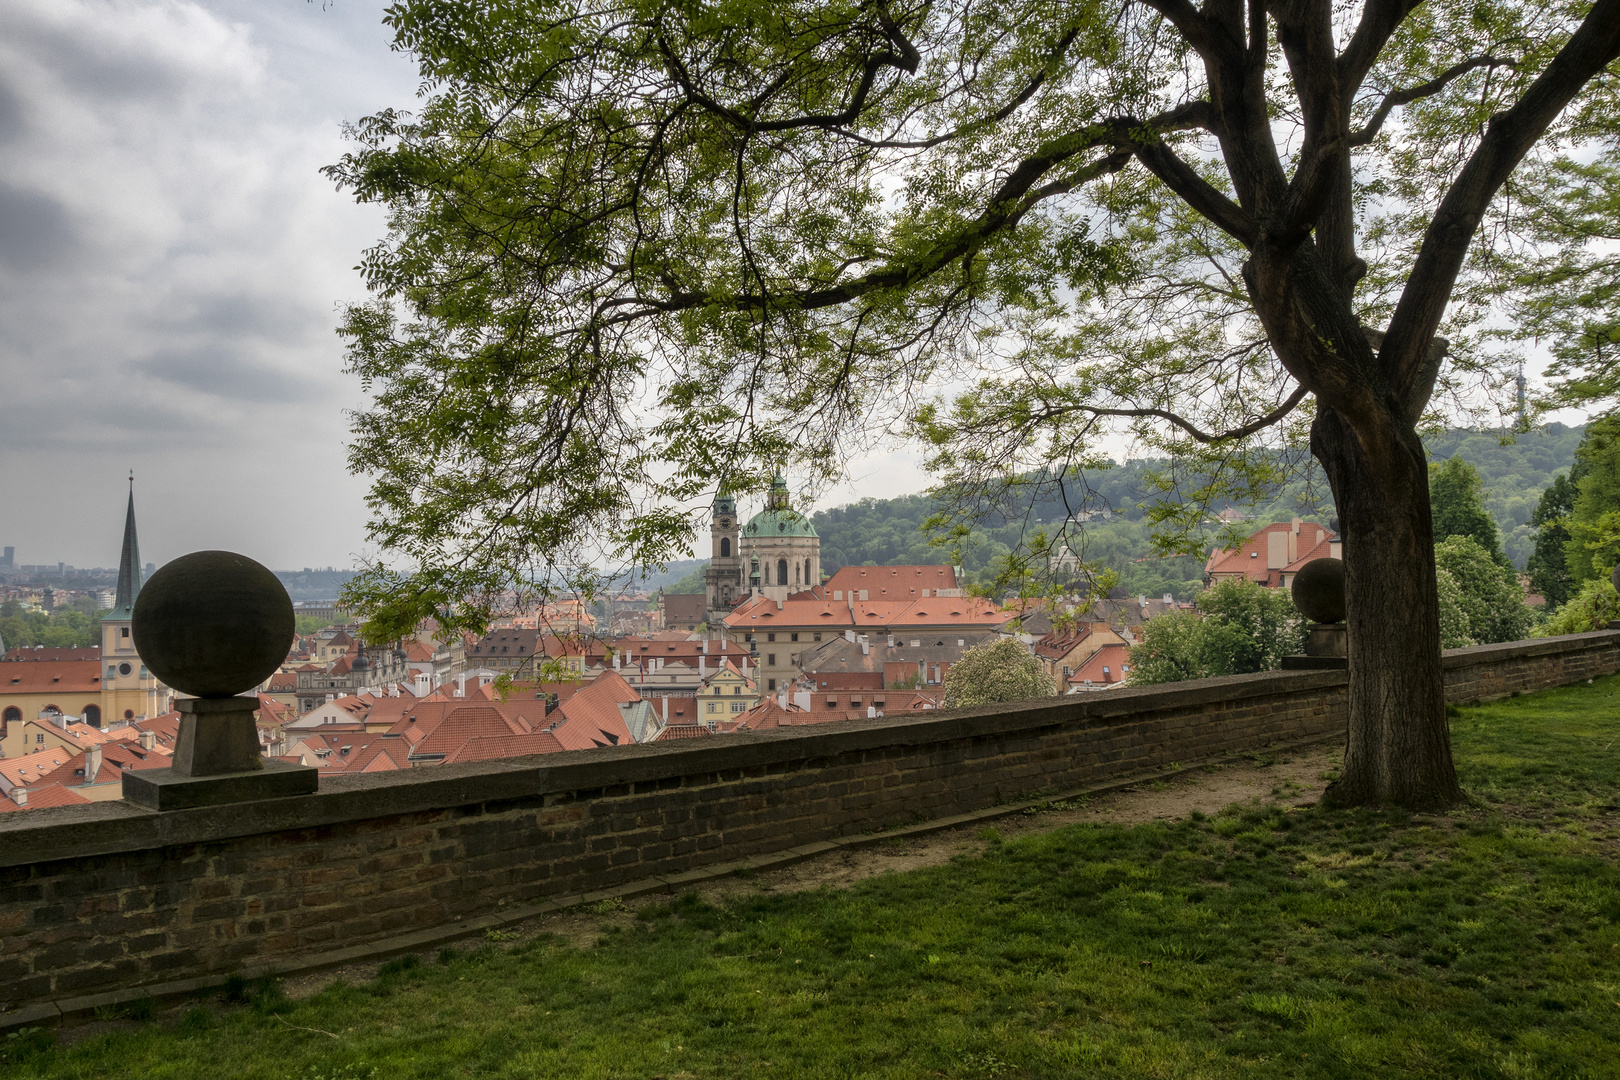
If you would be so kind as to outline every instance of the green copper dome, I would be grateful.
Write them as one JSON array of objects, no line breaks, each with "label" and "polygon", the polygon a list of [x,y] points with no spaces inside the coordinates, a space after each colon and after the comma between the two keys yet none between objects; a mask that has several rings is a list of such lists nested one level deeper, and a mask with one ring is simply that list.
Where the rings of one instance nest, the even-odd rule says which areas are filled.
[{"label": "green copper dome", "polygon": [[744,535],[752,537],[818,537],[817,532],[807,517],[790,509],[767,509],[753,516],[742,531]]}]

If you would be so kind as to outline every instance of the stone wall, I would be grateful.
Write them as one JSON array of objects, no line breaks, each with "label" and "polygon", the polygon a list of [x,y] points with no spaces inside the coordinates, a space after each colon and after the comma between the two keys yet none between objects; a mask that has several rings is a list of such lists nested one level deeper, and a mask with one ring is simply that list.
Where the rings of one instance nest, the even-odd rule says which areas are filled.
[{"label": "stone wall", "polygon": [[[975,812],[1037,793],[1059,793],[1178,763],[1336,735],[1344,729],[1345,673],[1302,670],[1220,678],[1154,688],[1110,690],[1035,704],[897,716],[766,732],[378,774],[323,778],[317,795],[160,814],[113,802],[0,815],[0,1028],[146,995],[181,993],[238,973],[285,972],[428,946],[607,892],[670,890],[740,860],[762,865],[831,848],[844,836]],[[1445,656],[1448,700],[1465,701],[1529,691],[1620,671],[1620,632],[1607,632],[1453,651]]]}]

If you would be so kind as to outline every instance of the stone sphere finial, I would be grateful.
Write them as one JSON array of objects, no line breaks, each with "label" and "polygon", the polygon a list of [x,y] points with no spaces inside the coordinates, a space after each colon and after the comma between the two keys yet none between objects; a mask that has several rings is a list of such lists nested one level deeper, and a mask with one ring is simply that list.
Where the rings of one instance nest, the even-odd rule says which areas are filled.
[{"label": "stone sphere finial", "polygon": [[232,697],[254,688],[277,669],[287,654],[296,626],[292,604],[284,587],[270,570],[248,557],[228,551],[198,551],[181,557],[161,567],[138,593],[132,616],[132,638],[144,664],[163,682],[181,692],[203,698]]},{"label": "stone sphere finial", "polygon": [[1295,576],[1291,586],[1291,595],[1296,608],[1310,621],[1318,623],[1338,623],[1344,620],[1346,611],[1345,592],[1345,569],[1342,560],[1334,558],[1321,558],[1306,563]]}]

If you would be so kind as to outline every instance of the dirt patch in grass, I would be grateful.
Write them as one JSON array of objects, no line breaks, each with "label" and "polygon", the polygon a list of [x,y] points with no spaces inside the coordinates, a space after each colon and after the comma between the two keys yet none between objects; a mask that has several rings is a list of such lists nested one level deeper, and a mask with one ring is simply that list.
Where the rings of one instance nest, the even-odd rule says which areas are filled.
[{"label": "dirt patch in grass", "polygon": [[[1261,752],[1233,762],[1200,767],[1155,780],[1149,779],[1076,802],[1055,801],[1042,810],[1010,814],[988,826],[1004,839],[1081,823],[1141,824],[1154,821],[1183,819],[1196,811],[1212,815],[1233,804],[1313,805],[1343,759],[1343,742],[1330,742],[1292,750]],[[715,879],[695,889],[706,902],[717,904],[736,897],[845,887],[885,873],[905,872],[945,864],[955,856],[979,854],[989,843],[981,826],[878,841],[869,847],[834,851],[778,870]],[[598,909],[584,907],[530,920],[501,934],[500,943],[519,943],[549,933],[576,947],[590,947],[613,928],[627,929],[643,905],[666,902],[668,897],[649,896]],[[289,998],[303,999],[338,981],[361,983],[376,977],[383,960],[285,978],[280,987]],[[423,962],[434,959],[440,950],[420,954]],[[481,942],[473,938],[458,948],[476,948]]]}]

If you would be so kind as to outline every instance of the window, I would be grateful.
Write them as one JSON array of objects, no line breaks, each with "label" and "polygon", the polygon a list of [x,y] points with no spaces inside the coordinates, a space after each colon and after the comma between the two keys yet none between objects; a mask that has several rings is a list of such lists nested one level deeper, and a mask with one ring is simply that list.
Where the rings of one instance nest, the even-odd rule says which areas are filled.
[{"label": "window", "polygon": [[860,698],[856,697],[852,697],[850,700],[850,707],[855,708],[859,708],[862,703]]},{"label": "window", "polygon": [[20,709],[16,707],[7,707],[2,714],[4,724],[19,723],[22,721],[22,714]]},{"label": "window", "polygon": [[786,584],[787,574],[787,561],[784,559],[779,559],[777,563],[778,584]]},{"label": "window", "polygon": [[776,659],[776,654],[772,653],[767,655],[767,664],[771,666],[775,666],[777,662]]},{"label": "window", "polygon": [[734,714],[745,711],[745,707],[743,703],[739,702],[734,702],[731,706],[731,712]]},{"label": "window", "polygon": [[826,707],[830,709],[837,707],[837,699],[833,697],[826,698]]},{"label": "window", "polygon": [[768,682],[768,689],[772,691],[776,690],[776,680],[771,678]]},{"label": "window", "polygon": [[128,638],[130,635],[130,627],[122,627],[120,635],[121,638]]},{"label": "window", "polygon": [[45,740],[45,737],[43,733],[38,733],[35,737],[36,744],[43,744]]},{"label": "window", "polygon": [[776,633],[768,633],[767,638],[768,642],[772,642],[776,641]]},{"label": "window", "polygon": [[707,706],[707,712],[711,714],[716,711],[716,703],[710,702]]},{"label": "window", "polygon": [[807,558],[804,565],[804,579],[807,584],[813,584],[815,583],[812,577],[812,573],[811,560]]},{"label": "window", "polygon": [[722,557],[729,557],[731,554],[731,542],[729,537],[721,538],[720,553]]},{"label": "window", "polygon": [[734,696],[740,696],[742,689],[741,685],[733,685],[732,690]]},{"label": "window", "polygon": [[134,719],[134,714],[132,710],[126,709],[124,712],[124,719],[129,720]]},{"label": "window", "polygon": [[791,634],[791,641],[795,642],[799,641],[799,634],[795,632]]},{"label": "window", "polygon": [[127,661],[118,665],[118,670],[120,675],[126,676],[130,675],[132,671],[132,667]]},{"label": "window", "polygon": [[813,634],[813,641],[822,641],[822,634],[818,632]]}]

